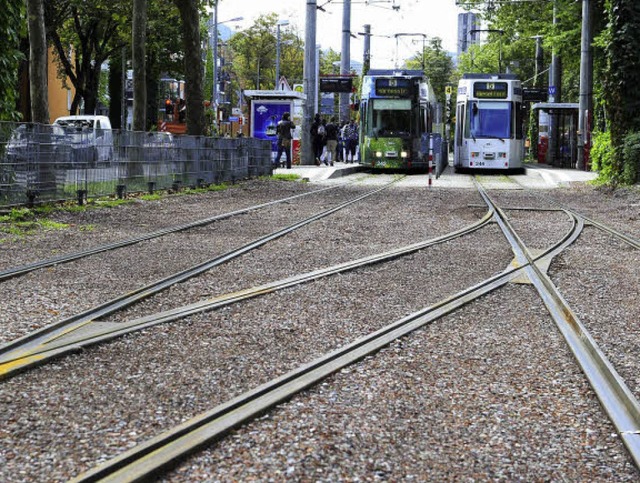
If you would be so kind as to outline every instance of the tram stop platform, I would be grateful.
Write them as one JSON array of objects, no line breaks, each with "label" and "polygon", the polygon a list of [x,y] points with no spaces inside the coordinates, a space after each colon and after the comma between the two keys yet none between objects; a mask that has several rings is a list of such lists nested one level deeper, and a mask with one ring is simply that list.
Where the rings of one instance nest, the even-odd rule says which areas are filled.
[{"label": "tram stop platform", "polygon": [[367,168],[356,163],[335,162],[333,167],[322,164],[320,166],[312,165],[293,165],[291,169],[281,168],[276,168],[273,174],[292,174],[300,176],[302,179],[306,179],[311,182],[320,181],[338,178],[352,174],[365,171]]}]

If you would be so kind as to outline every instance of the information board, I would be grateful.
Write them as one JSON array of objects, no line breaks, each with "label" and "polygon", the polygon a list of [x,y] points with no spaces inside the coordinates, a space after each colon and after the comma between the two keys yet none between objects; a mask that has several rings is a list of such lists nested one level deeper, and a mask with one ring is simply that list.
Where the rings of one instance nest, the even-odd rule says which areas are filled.
[{"label": "information board", "polygon": [[320,79],[319,88],[320,92],[330,92],[351,93],[352,91],[353,82],[351,77],[324,77]]}]

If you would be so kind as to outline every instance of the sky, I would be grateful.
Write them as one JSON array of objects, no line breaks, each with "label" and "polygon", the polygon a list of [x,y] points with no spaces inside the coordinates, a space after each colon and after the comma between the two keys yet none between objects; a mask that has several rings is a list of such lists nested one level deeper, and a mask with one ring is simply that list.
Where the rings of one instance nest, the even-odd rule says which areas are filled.
[{"label": "sky", "polygon": [[[371,24],[371,68],[394,68],[396,60],[396,51],[400,66],[403,60],[420,51],[423,40],[422,35],[394,37],[399,33],[424,34],[428,37],[441,37],[444,49],[451,52],[457,52],[457,17],[460,10],[455,4],[455,0],[351,0],[351,31],[357,38],[351,38],[350,51],[351,59],[362,62],[364,47],[363,37],[357,34],[363,31],[363,25]],[[291,25],[282,28],[295,28],[304,40],[307,0],[218,0],[218,22],[237,30],[249,27],[258,16],[274,12],[278,14],[279,18],[289,20]],[[317,10],[317,29],[316,42],[323,50],[331,48],[340,53],[342,38],[342,15],[344,6],[342,0],[317,0],[317,5],[323,7],[325,12]],[[237,17],[244,17],[241,21],[226,22]]]}]

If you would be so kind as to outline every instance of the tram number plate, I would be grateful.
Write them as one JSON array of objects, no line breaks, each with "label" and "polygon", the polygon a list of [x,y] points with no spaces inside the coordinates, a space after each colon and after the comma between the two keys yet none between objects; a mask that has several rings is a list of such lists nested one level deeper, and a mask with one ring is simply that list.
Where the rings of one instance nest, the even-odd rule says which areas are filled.
[{"label": "tram number plate", "polygon": [[481,167],[486,166],[486,163],[483,161],[478,161],[474,162],[474,165],[477,166]]}]

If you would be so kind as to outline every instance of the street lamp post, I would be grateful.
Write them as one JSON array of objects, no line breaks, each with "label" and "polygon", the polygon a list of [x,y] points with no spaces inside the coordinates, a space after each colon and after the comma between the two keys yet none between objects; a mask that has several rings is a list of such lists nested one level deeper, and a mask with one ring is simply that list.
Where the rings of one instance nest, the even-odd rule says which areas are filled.
[{"label": "street lamp post", "polygon": [[217,74],[217,60],[218,28],[218,24],[243,20],[243,17],[238,17],[220,22],[219,23],[217,18],[218,6],[218,0],[214,4],[211,14],[212,31],[213,65],[213,69],[212,80],[213,80],[211,104],[214,112],[214,124],[217,124],[218,109]]},{"label": "street lamp post", "polygon": [[278,89],[278,85],[280,78],[280,56],[281,34],[281,26],[285,26],[289,24],[289,20],[284,19],[278,21],[276,25],[277,29],[276,55],[275,85],[275,89]]}]

